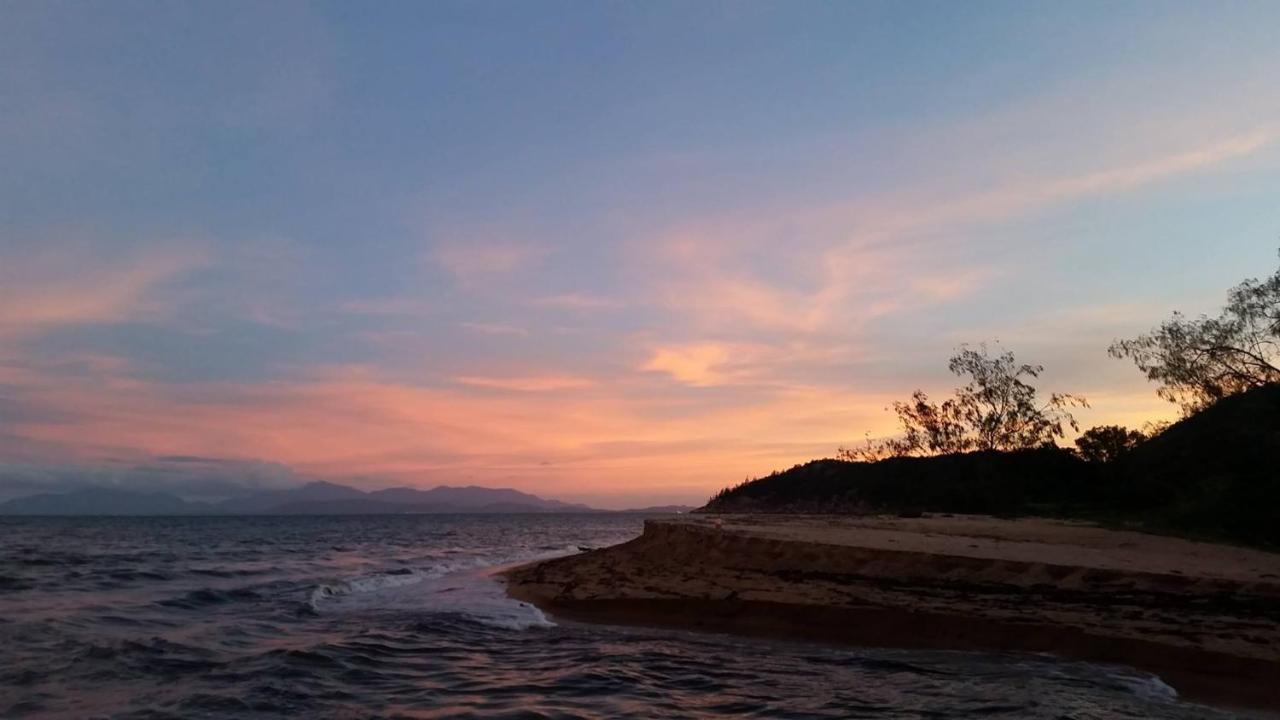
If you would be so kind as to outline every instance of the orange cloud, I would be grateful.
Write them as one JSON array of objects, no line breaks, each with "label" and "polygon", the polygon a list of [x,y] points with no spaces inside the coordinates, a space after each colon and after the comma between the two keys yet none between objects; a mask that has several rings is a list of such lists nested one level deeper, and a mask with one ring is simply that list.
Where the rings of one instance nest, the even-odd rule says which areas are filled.
[{"label": "orange cloud", "polygon": [[685,384],[696,386],[705,386],[723,384],[727,378],[725,367],[732,357],[731,348],[724,345],[712,343],[701,343],[689,345],[656,348],[649,360],[640,369],[647,371],[662,372]]},{"label": "orange cloud", "polygon": [[[93,372],[66,379],[35,370],[0,377],[17,385],[19,396],[37,404],[41,412],[10,423],[6,431],[29,440],[31,447],[56,448],[58,457],[185,455],[267,459],[285,463],[300,473],[343,479],[358,477],[373,485],[471,482],[518,487],[545,494],[594,497],[673,493],[695,500],[740,479],[834,453],[838,446],[860,440],[865,431],[878,436],[896,433],[894,420],[884,407],[910,390],[906,378],[891,392],[872,387],[830,387],[789,384],[740,387],[712,399],[665,393],[645,374],[596,383],[571,376],[463,377],[458,386],[428,387],[385,381],[367,366],[334,368],[286,382],[244,384],[212,383],[179,385],[138,381],[126,367],[108,358],[92,361]],[[655,349],[652,369],[691,385],[746,382],[758,368],[734,366],[736,352],[747,362],[769,363],[773,349],[699,343]],[[1137,427],[1148,418],[1172,416],[1172,408],[1147,392],[1073,386],[1090,397],[1094,408],[1079,414],[1084,427],[1110,421]]]},{"label": "orange cloud", "polygon": [[11,431],[40,446],[65,448],[78,456],[131,454],[225,456],[279,460],[304,473],[335,477],[374,477],[378,483],[429,484],[466,481],[509,485],[546,493],[662,492],[674,489],[705,495],[730,482],[827,453],[878,419],[882,398],[814,390],[798,390],[742,396],[717,406],[664,397],[643,381],[588,385],[565,379],[500,379],[496,388],[522,390],[514,393],[475,393],[463,388],[430,388],[379,381],[360,368],[337,370],[289,383],[172,385],[115,377],[70,380],[45,376],[23,378],[23,395],[38,401],[43,412],[12,425]]}]

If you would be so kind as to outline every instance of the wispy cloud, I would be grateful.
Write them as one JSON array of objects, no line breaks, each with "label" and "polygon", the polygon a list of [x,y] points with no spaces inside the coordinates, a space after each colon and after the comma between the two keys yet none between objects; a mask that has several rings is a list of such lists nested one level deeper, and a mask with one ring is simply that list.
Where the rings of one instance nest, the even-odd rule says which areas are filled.
[{"label": "wispy cloud", "polygon": [[963,236],[977,228],[1018,220],[1034,212],[1101,196],[1130,191],[1248,157],[1276,146],[1280,131],[1266,128],[1207,140],[1152,154],[1138,161],[1112,165],[1074,175],[1054,175],[1051,171],[993,187],[962,188],[945,195],[859,197],[847,203],[804,204],[709,220],[701,219],[639,244],[641,254],[666,272],[654,272],[655,296],[676,316],[702,321],[705,326],[724,330],[830,333],[878,317],[956,301],[984,287],[1001,269],[988,259],[968,259],[976,244],[945,243],[941,238]]},{"label": "wispy cloud", "polygon": [[504,377],[464,376],[455,377],[454,381],[461,384],[476,387],[523,392],[545,392],[580,389],[593,386],[595,382],[587,378],[559,375],[548,376]]},{"label": "wispy cloud", "polygon": [[526,328],[504,323],[459,322],[459,327],[481,334],[488,335],[527,336],[529,333]]},{"label": "wispy cloud", "polygon": [[908,234],[946,227],[953,228],[975,224],[1009,220],[1039,209],[1109,194],[1126,192],[1251,156],[1272,146],[1280,139],[1280,127],[1265,127],[1211,138],[1190,138],[1170,147],[1152,148],[1143,158],[1117,163],[1101,157],[1098,169],[1067,175],[1042,172],[1039,177],[1026,177],[985,189],[971,190],[949,198],[926,198],[896,202],[897,209],[870,221],[859,222],[857,210],[851,215],[835,206],[821,213],[837,221],[843,216],[864,236],[885,241]]},{"label": "wispy cloud", "polygon": [[599,310],[619,307],[621,303],[615,299],[602,296],[582,293],[565,293],[541,297],[532,300],[532,304],[542,306],[575,310]]},{"label": "wispy cloud", "polygon": [[26,252],[7,252],[0,266],[0,334],[32,332],[66,325],[120,322],[164,315],[169,309],[158,295],[160,289],[207,262],[207,255],[198,244],[183,242],[168,243],[134,251],[122,257],[96,252],[82,240],[27,247]]},{"label": "wispy cloud", "polygon": [[386,297],[362,299],[347,301],[341,305],[341,311],[355,315],[384,316],[390,317],[399,316],[420,316],[433,314],[438,311],[436,305],[422,298],[410,297]]},{"label": "wispy cloud", "polygon": [[470,241],[446,241],[435,244],[429,255],[431,261],[451,274],[461,282],[468,283],[506,275],[530,267],[548,254],[547,248],[531,244],[511,241],[479,239]]}]

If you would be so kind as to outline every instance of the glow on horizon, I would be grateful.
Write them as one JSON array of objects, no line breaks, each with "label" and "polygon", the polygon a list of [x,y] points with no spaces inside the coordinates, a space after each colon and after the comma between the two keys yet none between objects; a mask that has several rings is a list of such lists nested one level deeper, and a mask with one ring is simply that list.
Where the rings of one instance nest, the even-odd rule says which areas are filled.
[{"label": "glow on horizon", "polygon": [[[732,4],[378,6],[355,15],[341,3],[151,7],[9,3],[0,8],[1,97],[0,264],[0,497],[87,480],[117,483],[172,456],[227,461],[230,482],[249,484],[323,478],[368,487],[481,483],[610,507],[701,501],[717,489],[895,429],[885,406],[918,387],[943,394],[956,384],[944,365],[957,344],[994,340],[1047,370],[1042,387],[1088,396],[1082,426],[1166,419],[1177,414],[1132,367],[1105,355],[1108,342],[1146,330],[1173,311],[1214,312],[1235,282],[1274,271],[1280,224],[1280,96],[1270,90],[1280,63],[1276,5],[1088,4],[1067,7]],[[191,480],[175,470],[174,492]]]}]

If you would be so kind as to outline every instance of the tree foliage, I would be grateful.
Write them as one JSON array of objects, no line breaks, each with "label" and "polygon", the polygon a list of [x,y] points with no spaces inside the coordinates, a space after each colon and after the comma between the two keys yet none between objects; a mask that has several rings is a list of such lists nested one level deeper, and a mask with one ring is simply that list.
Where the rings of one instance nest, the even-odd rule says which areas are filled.
[{"label": "tree foliage", "polygon": [[1036,388],[1031,384],[1043,371],[1043,366],[1018,363],[1011,351],[991,356],[985,344],[976,349],[964,346],[950,359],[949,368],[954,375],[971,378],[966,385],[956,389],[954,397],[937,404],[921,390],[915,391],[909,400],[896,402],[891,406],[903,429],[901,437],[879,440],[868,439],[862,447],[840,449],[839,456],[844,459],[874,461],[888,457],[941,455],[979,450],[1017,450],[1056,444],[1055,440],[1064,436],[1065,428],[1079,429],[1069,407],[1088,405],[1082,397],[1066,394],[1052,394],[1046,402],[1039,402]]},{"label": "tree foliage", "polygon": [[1108,350],[1113,357],[1131,359],[1150,380],[1160,384],[1158,395],[1181,406],[1188,415],[1227,396],[1270,383],[1280,382],[1280,269],[1271,278],[1247,280],[1229,291],[1227,305],[1219,316],[1190,319],[1178,312],[1150,333],[1113,343]]},{"label": "tree foliage", "polygon": [[1147,435],[1140,431],[1113,425],[1092,427],[1080,435],[1076,440],[1077,454],[1087,461],[1099,463],[1113,462],[1146,439]]}]

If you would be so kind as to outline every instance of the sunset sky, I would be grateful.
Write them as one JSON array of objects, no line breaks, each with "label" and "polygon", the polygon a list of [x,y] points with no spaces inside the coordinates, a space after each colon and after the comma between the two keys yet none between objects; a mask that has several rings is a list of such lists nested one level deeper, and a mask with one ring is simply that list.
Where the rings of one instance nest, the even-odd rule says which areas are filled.
[{"label": "sunset sky", "polygon": [[163,489],[194,498],[321,478],[366,487],[483,483],[607,507],[701,501],[720,486],[834,452],[838,446],[895,429],[885,405],[919,387],[940,394],[956,386],[945,360],[960,343],[998,340],[1021,359],[1046,365],[1042,388],[1088,396],[1082,424],[1131,424],[1177,414],[1130,364],[1106,356],[1110,341],[1149,329],[1173,311],[1216,312],[1232,284],[1276,271],[1280,224],[1280,3],[1252,3],[719,3],[0,3],[0,498],[91,483]]}]

